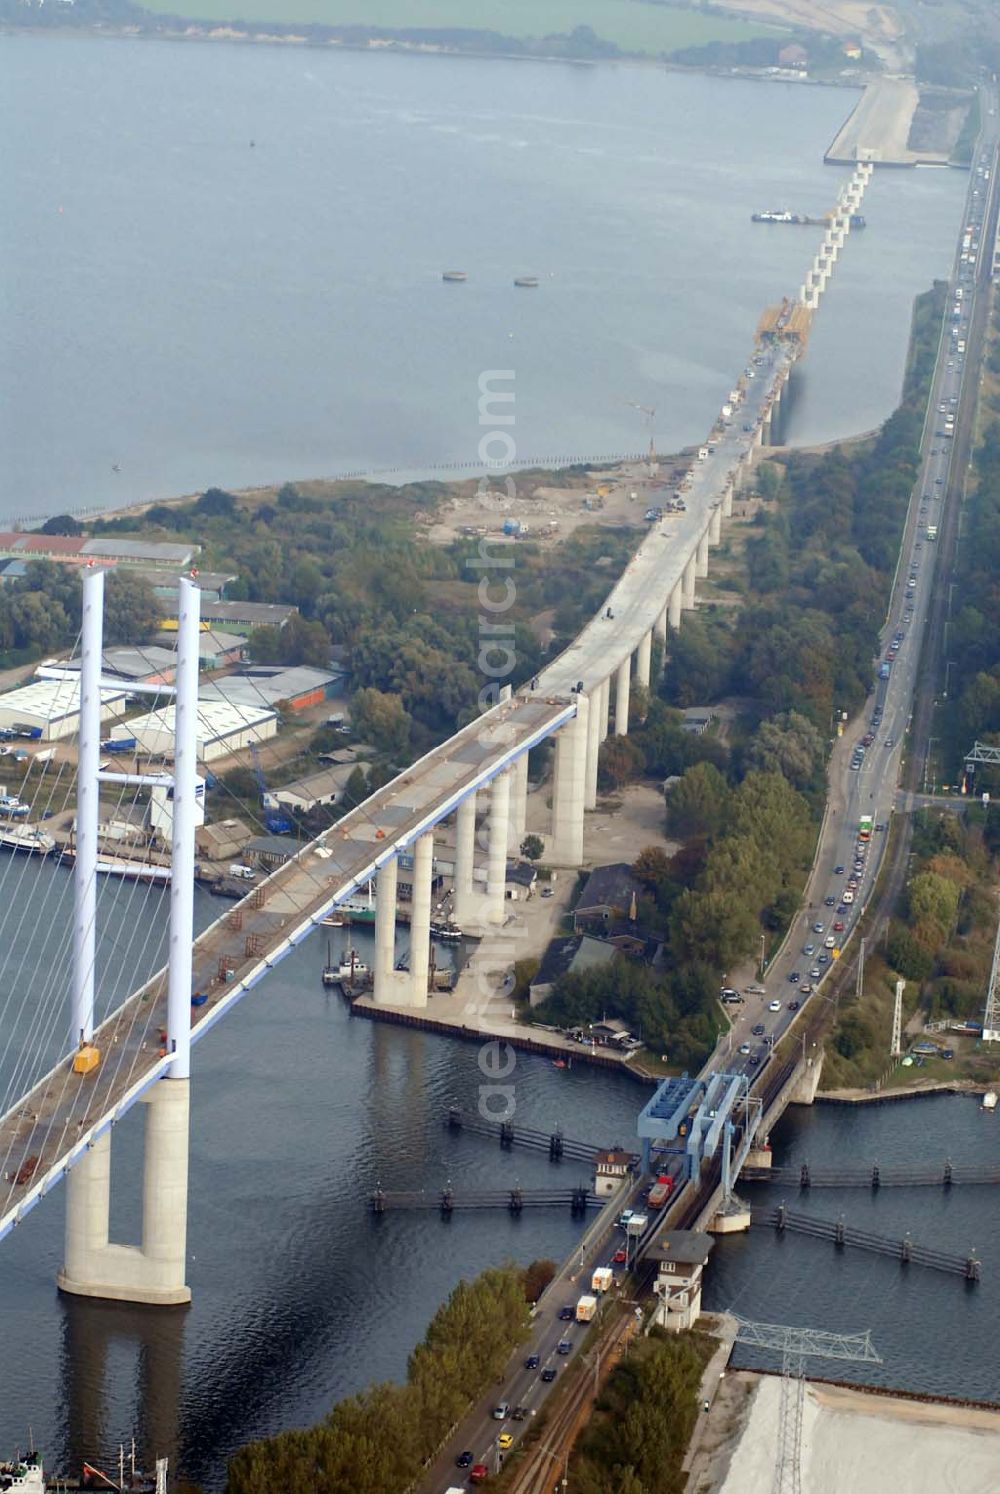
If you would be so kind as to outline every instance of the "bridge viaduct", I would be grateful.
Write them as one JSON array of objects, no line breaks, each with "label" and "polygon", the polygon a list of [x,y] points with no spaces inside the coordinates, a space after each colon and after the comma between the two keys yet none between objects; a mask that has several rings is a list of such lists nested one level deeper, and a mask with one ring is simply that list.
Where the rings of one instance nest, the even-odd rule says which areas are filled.
[{"label": "bridge viaduct", "polygon": [[[198,589],[182,581],[175,720],[174,831],[169,964],[94,1029],[96,807],[99,781],[131,781],[98,771],[98,715],[87,706],[99,701],[101,648],[99,576],[85,579],[74,979],[69,1051],[0,1118],[0,1240],[64,1177],[68,1182],[65,1267],[59,1278],[62,1290],[86,1296],[161,1304],[189,1301],[185,1272],[190,1048],[339,904],[373,880],[377,883],[374,1003],[416,1009],[427,1005],[434,829],[453,815],[455,831],[454,919],[460,926],[486,928],[503,922],[507,856],[525,834],[529,751],[550,736],[556,739],[548,861],[569,869],[582,865],[584,814],[596,804],[598,753],[609,732],[628,733],[631,684],[650,685],[654,641],[681,627],[732,509],[734,493],[770,436],[785,386],[870,178],[872,167],[862,161],[845,187],[802,288],[762,322],[757,359],[741,376],[707,454],[693,461],[685,486],[685,511],[657,520],[600,610],[568,648],[517,696],[498,688],[497,703],[298,852],[230,912],[192,941],[194,730],[197,707]],[[140,1099],[147,1104],[142,1245],[124,1246],[109,1241],[111,1135],[114,1124]],[[394,947],[399,857],[412,857],[410,970],[395,970]],[[511,553],[483,542],[482,553],[484,608],[514,562]],[[488,862],[485,892],[475,885],[473,861],[480,812]],[[74,1066],[81,1044],[97,1047],[103,1058],[95,1073],[81,1076]]]}]

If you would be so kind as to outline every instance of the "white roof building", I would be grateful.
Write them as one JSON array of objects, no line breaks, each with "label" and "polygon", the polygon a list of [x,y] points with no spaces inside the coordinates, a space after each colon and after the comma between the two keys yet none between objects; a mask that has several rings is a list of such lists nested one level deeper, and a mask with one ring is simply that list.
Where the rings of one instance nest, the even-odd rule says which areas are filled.
[{"label": "white roof building", "polygon": [[[199,760],[205,763],[270,739],[277,734],[278,718],[273,710],[251,708],[221,701],[200,699],[198,709],[197,754]],[[136,718],[117,728],[113,735],[122,738],[135,737],[137,753],[173,759],[176,708],[172,705]]]},{"label": "white roof building", "polygon": [[[0,695],[0,728],[11,729],[22,728],[46,741],[62,739],[76,734],[79,730],[80,686],[78,680],[41,680]],[[121,716],[125,709],[126,690],[101,690],[101,723]]]}]

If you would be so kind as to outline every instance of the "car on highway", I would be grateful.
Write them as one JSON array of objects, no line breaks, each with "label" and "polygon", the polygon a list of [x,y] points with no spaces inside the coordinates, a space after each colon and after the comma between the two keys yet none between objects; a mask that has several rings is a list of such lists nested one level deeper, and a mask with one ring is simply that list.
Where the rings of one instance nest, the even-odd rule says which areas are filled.
[{"label": "car on highway", "polygon": [[512,1447],[514,1440],[513,1434],[506,1432],[500,1434],[497,1440],[497,1444],[500,1449],[506,1451]]},{"label": "car on highway", "polygon": [[522,1421],[528,1418],[530,1414],[529,1408],[523,1405],[517,1405],[512,1412],[512,1419],[516,1421]]},{"label": "car on highway", "polygon": [[793,971],[789,973],[787,978],[790,983],[797,984],[801,977],[799,971]]},{"label": "car on highway", "polygon": [[558,1317],[559,1321],[573,1321],[574,1317],[574,1308],[568,1305],[563,1307],[559,1310]]},{"label": "car on highway", "polygon": [[777,999],[774,999],[769,1002],[768,1010],[772,1012],[777,1012],[781,1010],[781,1001]]},{"label": "car on highway", "polygon": [[503,1421],[510,1415],[510,1405],[506,1402],[501,1402],[496,1405],[492,1413],[493,1420]]},{"label": "car on highway", "polygon": [[[824,941],[825,950],[829,950],[835,947],[836,941],[834,935],[828,935]],[[822,956],[819,957],[822,961]]]},{"label": "car on highway", "polygon": [[752,1036],[762,1036],[765,1031],[764,1023],[757,1023],[752,1028]]},{"label": "car on highway", "polygon": [[831,894],[826,896],[824,899],[825,906],[830,907],[834,907],[837,900],[835,896]]},{"label": "car on highway", "polygon": [[809,971],[811,981],[812,980],[819,980],[821,976],[821,968],[817,966]]},{"label": "car on highway", "polygon": [[540,1364],[540,1355],[533,1354],[526,1357],[524,1361],[524,1368],[527,1370],[537,1369]]},{"label": "car on highway", "polygon": [[843,865],[838,865],[834,867],[834,875],[839,876],[844,874],[845,868]]},{"label": "car on highway", "polygon": [[757,1053],[752,1053],[749,1059],[749,1064],[752,1066],[757,1066],[761,1061],[761,1055]]},{"label": "car on highway", "polygon": [[891,749],[894,745],[894,739],[891,737],[887,737],[884,744],[886,749]]},{"label": "car on highway", "polygon": [[626,1264],[628,1258],[627,1249],[619,1247],[613,1254],[610,1262],[614,1265]]},{"label": "car on highway", "polygon": [[[813,987],[810,983],[806,982],[799,987],[800,993],[804,995],[808,995],[812,993]],[[797,1009],[799,1003],[789,1003],[789,1009]]]},{"label": "car on highway", "polygon": [[478,1462],[473,1465],[469,1473],[469,1483],[475,1485],[479,1485],[486,1481],[489,1471],[486,1463]]},{"label": "car on highway", "polygon": [[833,923],[833,928],[835,932],[843,932],[845,927],[844,920],[839,919]]},{"label": "car on highway", "polygon": [[460,1453],[455,1460],[456,1467],[463,1469],[471,1467],[474,1461],[474,1455],[469,1449]]},{"label": "car on highway", "polygon": [[824,922],[818,921],[813,924],[813,932],[817,934],[823,934],[825,929]]},{"label": "car on highway", "polygon": [[573,1346],[572,1341],[568,1339],[561,1339],[557,1345],[557,1353],[562,1356],[568,1355],[571,1351]]},{"label": "car on highway", "polygon": [[812,955],[815,951],[815,945],[812,943],[808,943],[803,946],[802,953],[807,957]]},{"label": "car on highway", "polygon": [[747,1042],[745,1042],[740,1045],[738,1052],[742,1055],[748,1055],[751,1051],[751,1045]]},{"label": "car on highway", "polygon": [[549,1366],[543,1369],[540,1376],[541,1380],[545,1383],[552,1383],[556,1378],[557,1372],[554,1367]]},{"label": "car on highway", "polygon": [[787,1003],[787,1010],[791,1012],[799,1011],[800,1007],[800,1001],[794,1000]]}]

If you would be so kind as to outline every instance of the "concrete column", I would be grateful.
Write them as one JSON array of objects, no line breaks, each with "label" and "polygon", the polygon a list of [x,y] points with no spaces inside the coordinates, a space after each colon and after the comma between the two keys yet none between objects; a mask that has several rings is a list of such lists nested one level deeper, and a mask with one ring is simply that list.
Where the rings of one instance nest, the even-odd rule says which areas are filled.
[{"label": "concrete column", "polygon": [[413,845],[412,899],[411,906],[409,974],[409,1006],[416,1008],[426,1008],[428,995],[432,869],[434,836],[431,830],[417,838]]},{"label": "concrete column", "polygon": [[733,500],[734,496],[733,483],[729,482],[726,486],[723,493],[722,511],[722,517],[725,519],[731,518],[733,511]]},{"label": "concrete column", "polygon": [[505,770],[492,779],[490,787],[490,808],[488,838],[488,858],[486,922],[497,925],[503,924],[505,915],[505,900],[509,813],[510,809],[510,776]]},{"label": "concrete column", "polygon": [[652,636],[651,632],[647,632],[640,640],[636,653],[636,682],[648,689],[650,681],[651,653]]},{"label": "concrete column", "polygon": [[190,1080],[170,1078],[160,1081],[143,1097],[146,1104],[145,1151],[143,1193],[142,1255],[146,1263],[149,1285],[158,1291],[157,1301],[180,1303],[190,1301],[191,1293],[185,1282],[190,1104]]},{"label": "concrete column", "polygon": [[558,866],[579,867],[583,861],[584,808],[586,781],[589,704],[585,694],[576,696],[578,714],[556,734],[556,745],[553,802],[553,828],[549,858]]},{"label": "concrete column", "polygon": [[511,801],[509,836],[510,847],[515,856],[520,855],[520,847],[526,832],[528,785],[528,753],[524,754],[514,761],[512,772]]},{"label": "concrete column", "polygon": [[601,732],[602,722],[601,701],[602,685],[592,692],[588,700],[588,712],[584,808],[590,810],[596,808],[599,752],[602,739]]},{"label": "concrete column", "polygon": [[668,618],[670,629],[676,632],[680,629],[683,600],[683,580],[676,583],[670,594],[668,605]]},{"label": "concrete column", "polygon": [[394,856],[379,869],[376,890],[375,948],[373,980],[373,996],[376,1004],[396,1005],[404,999],[395,968],[395,946],[398,876],[398,859]]},{"label": "concrete column", "polygon": [[696,555],[692,554],[686,564],[683,577],[683,607],[689,610],[694,608],[695,604],[696,578]]},{"label": "concrete column", "polygon": [[667,636],[668,622],[668,608],[666,603],[658,616],[654,625],[654,636],[664,644]]},{"label": "concrete column", "polygon": [[96,1279],[97,1264],[109,1241],[110,1169],[110,1149],[111,1135],[109,1131],[104,1133],[69,1171],[66,1178],[65,1264],[57,1279],[61,1290],[88,1295],[83,1289],[85,1283]]},{"label": "concrete column", "polygon": [[698,542],[696,557],[696,574],[700,579],[708,576],[709,532],[707,528]]},{"label": "concrete column", "polygon": [[711,511],[709,530],[709,544],[712,546],[718,546],[721,541],[722,515],[722,509],[721,504]]},{"label": "concrete column", "polygon": [[453,903],[453,920],[462,929],[476,917],[478,900],[474,891],[474,865],[476,810],[476,794],[472,793],[458,805],[456,816],[456,854]]},{"label": "concrete column", "polygon": [[615,735],[627,735],[630,697],[630,685],[631,657],[629,654],[619,666],[616,675],[616,692],[614,721]]},{"label": "concrete column", "polygon": [[610,691],[611,687],[610,676],[606,676],[600,687],[599,709],[600,723],[599,731],[601,743],[608,738],[609,732],[610,698]]}]

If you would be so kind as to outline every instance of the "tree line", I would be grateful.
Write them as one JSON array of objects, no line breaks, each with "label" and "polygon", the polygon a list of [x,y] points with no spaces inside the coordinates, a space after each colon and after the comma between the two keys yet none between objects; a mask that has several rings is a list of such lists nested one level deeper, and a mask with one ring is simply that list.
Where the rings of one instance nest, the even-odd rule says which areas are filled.
[{"label": "tree line", "polygon": [[337,1403],[327,1417],[315,1427],[290,1431],[246,1445],[229,1460],[226,1494],[274,1494],[277,1490],[308,1491],[312,1494],[379,1494],[409,1487],[454,1424],[504,1371],[512,1351],[527,1333],[529,1318],[525,1272],[514,1265],[489,1268],[472,1282],[462,1281],[435,1314],[421,1343],[410,1354],[405,1384],[383,1382]]}]

